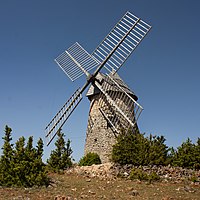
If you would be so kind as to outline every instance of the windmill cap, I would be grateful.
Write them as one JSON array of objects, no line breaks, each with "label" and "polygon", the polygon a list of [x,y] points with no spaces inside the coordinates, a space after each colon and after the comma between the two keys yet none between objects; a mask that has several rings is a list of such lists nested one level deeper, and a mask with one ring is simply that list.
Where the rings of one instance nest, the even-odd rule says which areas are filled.
[{"label": "windmill cap", "polygon": [[[131,95],[137,102],[138,98],[132,90],[128,87],[117,73],[117,72],[113,70],[109,75],[119,86],[123,88],[124,91],[130,95]],[[108,89],[114,91],[119,91],[119,89],[116,84],[113,84],[113,83],[106,75],[102,73],[98,73],[96,77],[96,78],[101,84],[104,81],[106,81],[111,87]],[[88,90],[86,94],[86,95],[89,99],[94,95],[96,95],[100,93],[100,90],[96,87],[93,85],[91,85]]]}]

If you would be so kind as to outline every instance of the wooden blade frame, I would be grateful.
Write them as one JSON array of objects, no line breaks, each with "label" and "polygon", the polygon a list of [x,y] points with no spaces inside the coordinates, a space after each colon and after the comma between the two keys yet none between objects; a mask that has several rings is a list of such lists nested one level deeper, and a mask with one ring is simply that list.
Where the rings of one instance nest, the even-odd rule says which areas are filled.
[{"label": "wooden blade frame", "polygon": [[71,97],[67,101],[60,110],[46,127],[45,129],[46,135],[47,140],[48,138],[47,145],[48,146],[54,138],[58,132],[62,127],[66,121],[69,117],[80,102],[82,99],[81,89],[77,89]]},{"label": "wooden blade frame", "polygon": [[115,26],[105,38],[94,51],[92,55],[98,62],[103,63],[105,69],[107,69],[109,73],[110,72],[114,69],[116,71],[120,70],[119,69],[127,59],[140,43],[146,35],[150,30],[151,28],[152,27],[142,20],[131,13],[127,12]]},{"label": "wooden blade frame", "polygon": [[76,42],[75,44],[74,44],[60,55],[55,59],[55,61],[58,65],[69,78],[73,81],[74,81],[80,77],[84,74],[86,74],[86,76],[90,76],[88,72],[94,68],[98,65],[99,65],[99,62],[90,55],[80,44]]}]

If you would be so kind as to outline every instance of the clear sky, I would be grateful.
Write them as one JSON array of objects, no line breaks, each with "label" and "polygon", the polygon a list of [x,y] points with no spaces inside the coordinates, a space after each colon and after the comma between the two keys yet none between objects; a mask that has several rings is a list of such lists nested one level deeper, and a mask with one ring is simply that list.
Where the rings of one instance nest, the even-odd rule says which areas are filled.
[{"label": "clear sky", "polygon": [[[177,147],[189,137],[195,142],[200,135],[200,31],[200,2],[196,0],[170,0],[166,1],[156,0],[70,0],[17,0],[0,0],[0,132],[3,137],[5,125],[10,126],[13,130],[13,143],[22,135],[26,137],[33,136],[35,143],[41,136],[44,140],[44,128],[73,92],[86,81],[84,76],[74,83],[63,73],[53,60],[57,56],[70,46],[77,41],[90,53],[92,52],[127,10],[151,24],[153,28],[118,73],[139,98],[138,102],[143,106],[144,110],[138,122],[141,132],[148,134],[164,135],[168,146]],[[89,100],[85,97],[63,128],[66,138],[72,140],[73,157],[78,161],[83,155],[89,105]],[[44,159],[48,158],[50,151],[54,148],[53,144],[45,148]],[[0,147],[4,143],[0,139]]]}]

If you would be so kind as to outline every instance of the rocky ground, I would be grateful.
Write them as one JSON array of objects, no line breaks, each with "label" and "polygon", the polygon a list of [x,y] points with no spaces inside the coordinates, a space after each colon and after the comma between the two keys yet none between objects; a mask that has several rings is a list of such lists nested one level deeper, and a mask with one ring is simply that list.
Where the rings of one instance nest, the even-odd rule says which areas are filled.
[{"label": "rocky ground", "polygon": [[[52,180],[52,184],[48,187],[35,188],[0,188],[0,200],[51,200],[77,200],[82,199],[97,200],[101,199],[114,200],[123,199],[127,200],[131,199],[168,200],[200,200],[200,171],[193,171],[180,168],[164,167],[143,167],[143,170],[149,173],[153,171],[159,174],[161,177],[161,181],[150,183],[136,180],[134,181],[128,179],[132,166],[128,165],[122,167],[108,163],[101,165],[95,165],[88,167],[75,167],[65,171],[63,174],[49,174]],[[197,178],[195,182],[190,179],[195,176]],[[118,178],[123,176],[125,178]]]},{"label": "rocky ground", "polygon": [[180,183],[186,181],[191,182],[191,184],[195,182],[196,186],[200,184],[200,170],[185,169],[180,167],[162,166],[142,166],[136,167],[132,165],[126,165],[122,166],[115,164],[110,163],[106,163],[104,164],[88,166],[83,166],[81,167],[77,166],[73,168],[66,171],[66,173],[74,173],[85,176],[92,177],[97,177],[101,179],[115,179],[116,177],[120,177],[129,178],[130,173],[133,168],[140,169],[148,174],[152,173],[153,172],[157,174],[161,179],[162,182]]}]

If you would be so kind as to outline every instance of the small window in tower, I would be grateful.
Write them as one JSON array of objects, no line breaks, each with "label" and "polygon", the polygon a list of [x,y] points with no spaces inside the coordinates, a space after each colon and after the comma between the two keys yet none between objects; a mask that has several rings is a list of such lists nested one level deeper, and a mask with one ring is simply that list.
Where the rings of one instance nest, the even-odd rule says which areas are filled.
[{"label": "small window in tower", "polygon": [[97,138],[96,139],[95,137],[94,142],[97,142]]}]

